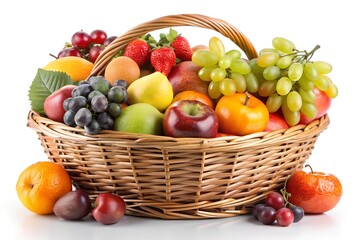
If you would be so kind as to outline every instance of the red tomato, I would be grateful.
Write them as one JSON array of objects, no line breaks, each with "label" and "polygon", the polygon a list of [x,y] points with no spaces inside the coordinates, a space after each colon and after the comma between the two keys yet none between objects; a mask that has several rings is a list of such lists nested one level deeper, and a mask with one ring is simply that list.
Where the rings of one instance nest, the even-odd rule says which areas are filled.
[{"label": "red tomato", "polygon": [[269,121],[265,130],[267,132],[274,131],[280,129],[288,129],[289,127],[289,126],[283,117],[277,113],[270,113],[269,116]]},{"label": "red tomato", "polygon": [[310,213],[315,214],[322,213],[328,211],[332,209],[337,205],[341,198],[342,194],[342,186],[338,178],[332,174],[329,174],[321,172],[314,172],[312,171],[308,173],[302,170],[298,170],[290,176],[286,184],[286,191],[292,195],[288,199],[290,203],[303,208],[305,213]]},{"label": "red tomato", "polygon": [[215,113],[217,114],[219,122],[219,132],[236,135],[245,135],[257,132],[261,132],[265,130],[269,120],[269,113],[267,109],[265,104],[257,98],[252,95],[248,93],[236,93],[230,96],[223,96],[218,102],[215,109]]},{"label": "red tomato", "polygon": [[317,115],[315,118],[311,119],[307,117],[303,114],[301,112],[300,117],[299,125],[300,124],[308,124],[314,120],[318,119],[325,115],[330,107],[331,105],[331,98],[325,93],[327,92],[322,91],[315,87],[313,90],[316,96],[315,105],[317,109]]}]

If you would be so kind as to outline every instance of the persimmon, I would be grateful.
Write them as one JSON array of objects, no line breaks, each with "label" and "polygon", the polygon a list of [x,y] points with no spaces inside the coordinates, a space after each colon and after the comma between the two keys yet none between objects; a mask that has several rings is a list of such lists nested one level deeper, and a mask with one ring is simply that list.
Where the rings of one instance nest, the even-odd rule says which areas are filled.
[{"label": "persimmon", "polygon": [[340,181],[335,175],[327,173],[315,171],[307,172],[302,170],[298,170],[293,173],[289,178],[286,183],[286,192],[290,194],[288,200],[290,203],[303,208],[305,213],[313,214],[317,214],[326,212],[332,209],[337,205],[341,198],[342,194],[342,186]]},{"label": "persimmon", "polygon": [[269,113],[267,109],[265,104],[260,100],[254,96],[248,93],[236,93],[230,96],[222,96],[216,105],[215,112],[218,118],[219,122],[219,132],[236,135],[245,135],[257,132],[263,132],[267,126],[269,119]]}]

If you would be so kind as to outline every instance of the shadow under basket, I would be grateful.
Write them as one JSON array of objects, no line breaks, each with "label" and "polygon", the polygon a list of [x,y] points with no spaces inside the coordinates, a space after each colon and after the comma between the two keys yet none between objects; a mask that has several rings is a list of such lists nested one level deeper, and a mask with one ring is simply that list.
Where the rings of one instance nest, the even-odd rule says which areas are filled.
[{"label": "shadow under basket", "polygon": [[[62,123],[53,121],[31,110],[28,116],[28,126],[36,131],[49,159],[62,165],[71,176],[74,186],[88,192],[94,201],[98,193],[109,192],[120,195],[127,202],[127,215],[168,219],[197,219],[230,217],[249,213],[254,205],[266,197],[268,192],[282,188],[287,178],[295,171],[302,168],[312,151],[319,135],[330,123],[327,115],[306,125],[298,125],[285,130],[257,133],[245,136],[229,136],[209,139],[195,138],[171,138],[171,137],[119,132],[106,130],[97,135],[87,135],[83,129],[70,127]],[[216,31],[231,40],[241,48],[249,59],[256,57],[257,53],[249,40],[240,31],[230,24],[222,20],[196,14],[182,14],[163,17],[138,25],[116,39],[103,50],[95,64],[90,76],[101,75],[112,58],[132,40],[154,30],[177,26],[189,26],[205,28]]]}]

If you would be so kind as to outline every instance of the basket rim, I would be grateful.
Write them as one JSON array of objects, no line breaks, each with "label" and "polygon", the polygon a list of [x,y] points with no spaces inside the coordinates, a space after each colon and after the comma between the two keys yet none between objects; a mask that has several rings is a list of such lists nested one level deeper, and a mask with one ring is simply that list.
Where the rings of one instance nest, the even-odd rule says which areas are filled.
[{"label": "basket rim", "polygon": [[178,138],[161,135],[157,135],[138,133],[124,132],[120,132],[113,130],[101,130],[99,134],[93,135],[87,134],[85,130],[79,127],[72,127],[60,122],[56,122],[33,110],[30,110],[28,114],[28,119],[27,126],[38,132],[45,133],[55,139],[60,138],[70,139],[78,141],[105,141],[121,139],[133,140],[138,143],[155,142],[153,141],[164,142],[169,142],[201,144],[222,141],[235,143],[240,142],[259,143],[259,141],[264,142],[277,141],[286,141],[294,137],[300,138],[305,137],[309,134],[320,133],[328,127],[330,120],[328,114],[326,114],[320,118],[313,121],[307,125],[303,124],[299,124],[288,128],[289,129],[281,129],[269,132],[259,132],[241,136],[236,135],[232,136],[224,136],[212,138],[196,138],[186,137]]}]

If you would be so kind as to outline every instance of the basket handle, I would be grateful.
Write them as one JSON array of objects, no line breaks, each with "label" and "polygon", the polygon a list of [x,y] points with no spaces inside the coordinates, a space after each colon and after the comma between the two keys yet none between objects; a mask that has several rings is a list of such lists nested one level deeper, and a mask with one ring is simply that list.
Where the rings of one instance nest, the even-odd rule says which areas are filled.
[{"label": "basket handle", "polygon": [[143,35],[152,31],[164,28],[176,26],[194,26],[214,30],[220,33],[224,36],[227,37],[243,50],[249,59],[257,57],[257,53],[253,45],[245,35],[232,25],[222,20],[198,14],[180,14],[178,15],[171,15],[165,16],[140,24],[126,32],[125,34],[117,38],[108,46],[102,51],[94,65],[93,69],[90,76],[101,75],[104,71],[106,66],[111,60],[120,50],[125,48],[129,42]]}]

